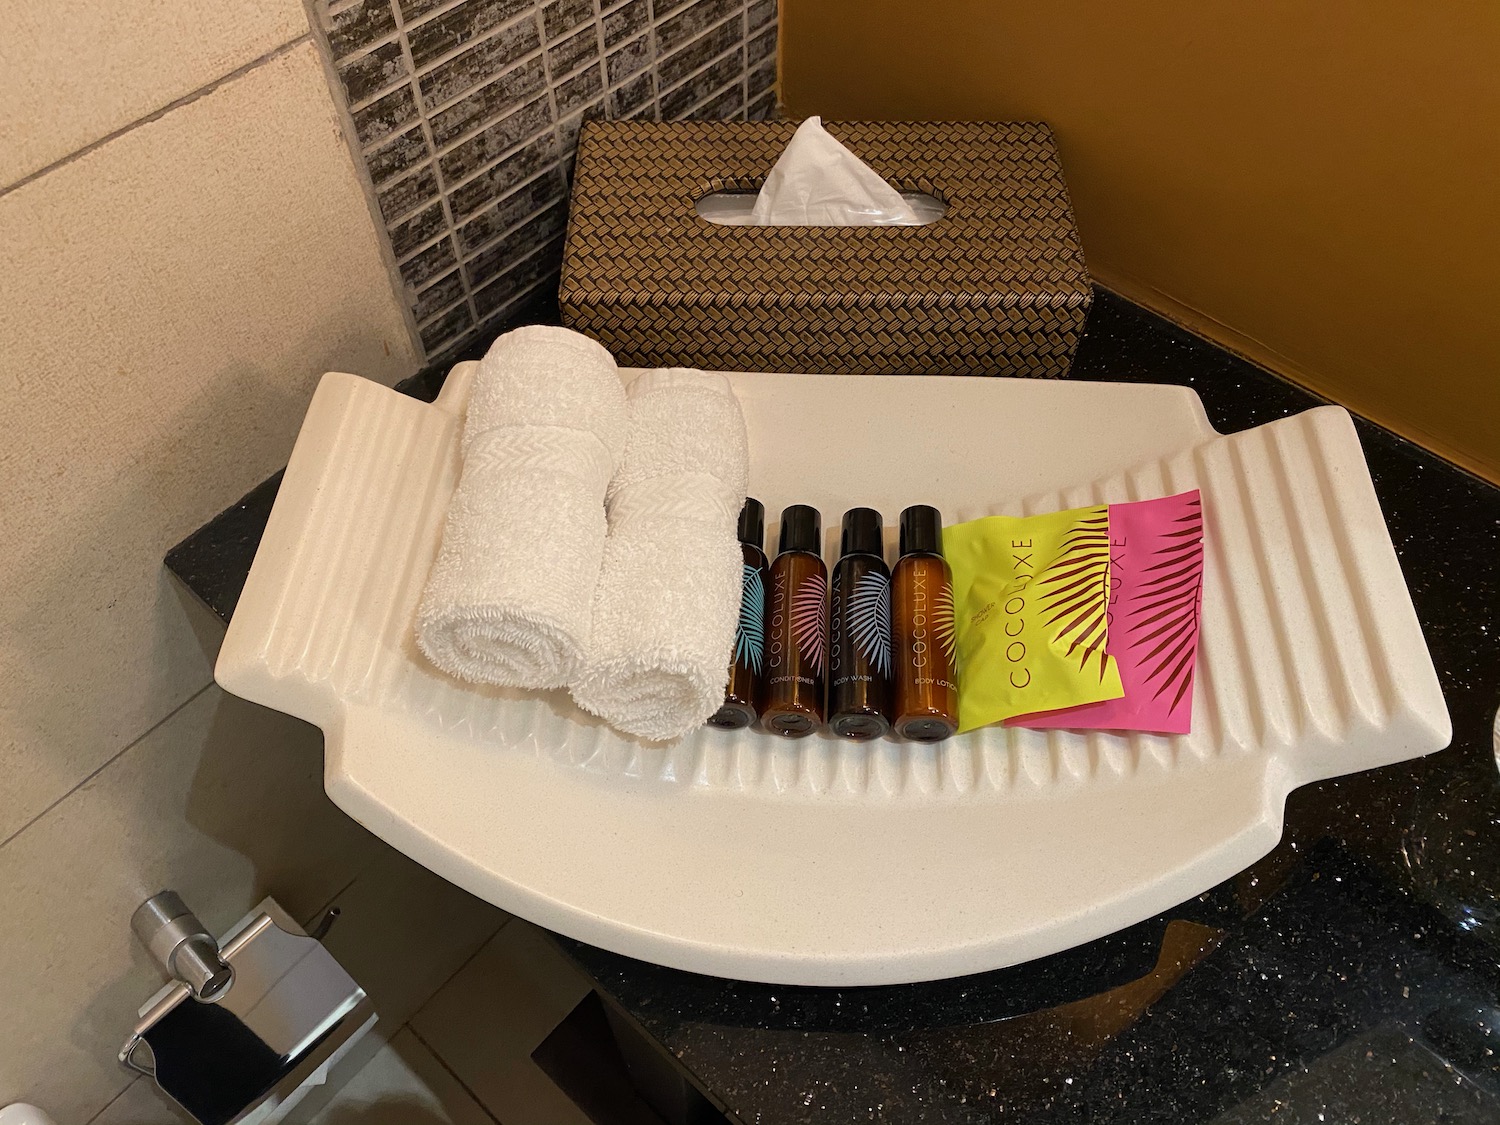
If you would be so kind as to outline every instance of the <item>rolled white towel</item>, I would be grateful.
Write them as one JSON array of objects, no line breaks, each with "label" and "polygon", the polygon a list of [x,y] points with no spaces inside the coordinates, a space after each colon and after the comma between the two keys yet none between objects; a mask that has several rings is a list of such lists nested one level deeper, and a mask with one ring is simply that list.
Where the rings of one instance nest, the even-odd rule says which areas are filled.
[{"label": "rolled white towel", "polygon": [[461,443],[463,462],[461,478],[449,507],[441,548],[428,579],[416,621],[418,646],[435,666],[464,680],[543,690],[568,685],[579,668],[592,628],[593,598],[599,575],[607,527],[604,503],[608,484],[623,453],[629,415],[623,386],[611,354],[597,342],[563,328],[534,326],[517,329],[499,338],[482,360],[472,392]]},{"label": "rolled white towel", "polygon": [[630,425],[626,451],[609,492],[609,531],[595,600],[593,637],[572,693],[576,702],[623,732],[654,740],[676,739],[701,725],[722,705],[740,600],[742,559],[736,536],[736,518],[745,497],[748,455],[744,419],[729,384],[721,375],[670,368],[641,375],[629,389]]}]

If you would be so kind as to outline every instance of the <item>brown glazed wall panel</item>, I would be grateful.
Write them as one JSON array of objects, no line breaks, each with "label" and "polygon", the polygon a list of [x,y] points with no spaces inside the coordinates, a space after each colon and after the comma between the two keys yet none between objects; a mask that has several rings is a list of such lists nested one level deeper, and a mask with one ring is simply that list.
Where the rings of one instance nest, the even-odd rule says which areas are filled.
[{"label": "brown glazed wall panel", "polygon": [[1092,271],[1104,283],[1487,476],[1500,475],[1500,64],[1500,4],[1348,0],[1206,4],[1193,0],[1044,4],[999,0],[931,0],[920,8],[889,0],[785,0],[782,9],[783,96],[791,115],[900,120],[1041,118],[1055,129]]}]

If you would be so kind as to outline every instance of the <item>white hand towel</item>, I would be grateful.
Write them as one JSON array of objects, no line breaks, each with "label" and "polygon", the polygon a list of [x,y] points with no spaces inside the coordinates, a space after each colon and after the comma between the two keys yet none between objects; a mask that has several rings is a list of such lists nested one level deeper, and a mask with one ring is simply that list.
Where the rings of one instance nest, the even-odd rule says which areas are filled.
[{"label": "white hand towel", "polygon": [[567,685],[576,674],[591,633],[593,598],[599,575],[607,527],[604,503],[608,484],[623,453],[629,415],[623,387],[612,355],[598,343],[563,328],[532,326],[500,336],[479,365],[462,437],[463,465],[459,485],[450,503],[440,552],[430,574],[417,619],[417,644],[434,665],[467,681],[546,690]]},{"label": "white hand towel", "polygon": [[748,454],[743,416],[727,381],[720,375],[671,368],[642,374],[629,389],[630,425],[627,448],[609,494],[609,532],[595,602],[593,639],[572,693],[576,702],[623,732],[654,740],[676,739],[700,726],[722,705],[739,608],[742,561],[736,534],[737,515],[745,497]]}]

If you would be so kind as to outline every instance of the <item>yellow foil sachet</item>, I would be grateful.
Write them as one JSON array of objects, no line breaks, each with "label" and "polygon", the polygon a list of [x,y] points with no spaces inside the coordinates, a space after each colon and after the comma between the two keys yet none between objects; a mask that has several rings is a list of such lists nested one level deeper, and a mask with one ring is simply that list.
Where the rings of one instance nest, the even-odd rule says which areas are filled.
[{"label": "yellow foil sachet", "polygon": [[952,570],[959,676],[959,732],[966,731],[1015,716],[1120,698],[1124,693],[1116,662],[1105,658],[1110,570],[1108,507],[1104,505],[1025,517],[993,516],[944,528],[943,552]]}]

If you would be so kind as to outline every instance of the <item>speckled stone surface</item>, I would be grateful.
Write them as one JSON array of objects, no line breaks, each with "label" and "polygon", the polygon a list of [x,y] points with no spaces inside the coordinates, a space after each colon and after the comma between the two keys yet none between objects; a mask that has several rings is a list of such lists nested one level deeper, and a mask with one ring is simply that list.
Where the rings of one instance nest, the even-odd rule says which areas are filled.
[{"label": "speckled stone surface", "polygon": [[[980,1122],[1385,1123],[1500,1122],[1500,788],[1490,733],[1500,695],[1500,491],[1377,427],[1360,423],[1360,434],[1454,721],[1454,745],[1428,758],[1306,787],[1290,796],[1282,845],[1253,868],[1201,898],[1100,942],[1028,965],[958,980],[875,989],[782,988],[683,974],[558,939],[633,1022],[674,1056],[691,1079],[746,1125],[809,1122]],[[1098,295],[1073,378],[1186,384],[1197,390],[1215,427],[1234,432],[1317,405],[1321,400],[1108,293]],[[170,565],[227,617],[258,537],[254,505],[221,519],[174,551]]]}]

